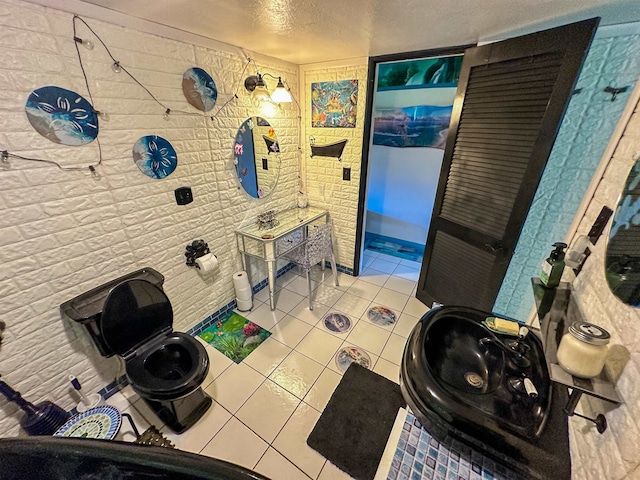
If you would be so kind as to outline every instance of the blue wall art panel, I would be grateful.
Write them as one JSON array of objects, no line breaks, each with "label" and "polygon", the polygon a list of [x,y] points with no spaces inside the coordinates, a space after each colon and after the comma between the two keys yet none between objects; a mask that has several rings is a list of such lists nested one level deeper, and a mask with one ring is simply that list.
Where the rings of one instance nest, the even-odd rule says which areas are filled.
[{"label": "blue wall art panel", "polygon": [[177,165],[177,154],[170,142],[160,136],[151,135],[142,137],[134,144],[132,152],[134,162],[143,173],[148,176],[155,179],[163,179],[172,173],[175,169]]},{"label": "blue wall art panel", "polygon": [[358,79],[348,80],[330,82],[316,82],[311,84],[312,114],[312,127],[356,128],[356,120],[358,89]]},{"label": "blue wall art panel", "polygon": [[183,74],[182,87],[185,97],[190,104],[199,110],[207,112],[213,108],[217,99],[217,89],[214,81],[210,75],[204,70],[200,68],[194,67],[189,69]]},{"label": "blue wall art panel", "polygon": [[98,119],[91,104],[84,98],[75,92],[54,86],[45,86],[35,90],[29,95],[25,108],[28,120],[36,131],[46,138],[55,143],[72,146],[81,146],[91,142],[98,136]]}]

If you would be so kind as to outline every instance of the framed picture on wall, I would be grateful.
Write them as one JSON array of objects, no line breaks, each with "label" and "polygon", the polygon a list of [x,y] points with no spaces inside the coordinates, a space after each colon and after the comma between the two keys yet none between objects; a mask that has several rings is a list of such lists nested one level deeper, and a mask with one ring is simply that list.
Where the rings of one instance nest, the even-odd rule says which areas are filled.
[{"label": "framed picture on wall", "polygon": [[347,128],[355,128],[356,124],[356,117],[358,94],[358,79],[346,80],[330,82],[315,82],[311,84],[312,127]]}]

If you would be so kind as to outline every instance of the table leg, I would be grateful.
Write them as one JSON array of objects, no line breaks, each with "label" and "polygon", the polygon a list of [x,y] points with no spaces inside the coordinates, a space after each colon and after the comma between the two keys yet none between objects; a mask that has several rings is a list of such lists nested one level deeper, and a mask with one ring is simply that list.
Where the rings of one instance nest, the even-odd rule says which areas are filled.
[{"label": "table leg", "polygon": [[275,298],[274,293],[275,295],[276,277],[276,260],[272,261],[267,261],[268,275],[268,283],[270,304],[270,308],[272,311],[275,310]]}]

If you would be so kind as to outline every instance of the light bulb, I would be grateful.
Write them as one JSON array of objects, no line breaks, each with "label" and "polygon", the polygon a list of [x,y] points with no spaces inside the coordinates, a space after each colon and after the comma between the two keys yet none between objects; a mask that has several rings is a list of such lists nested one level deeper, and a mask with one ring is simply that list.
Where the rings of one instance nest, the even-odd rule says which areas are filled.
[{"label": "light bulb", "polygon": [[288,103],[292,102],[292,97],[289,91],[285,87],[280,77],[279,76],[278,81],[276,88],[271,96],[271,101],[278,103]]},{"label": "light bulb", "polygon": [[3,150],[1,153],[0,160],[0,168],[6,170],[10,169],[11,165],[9,158],[9,154],[7,150]]},{"label": "light bulb", "polygon": [[94,43],[89,40],[84,40],[78,37],[74,37],[74,41],[81,44],[88,50],[93,50],[94,48]]},{"label": "light bulb", "polygon": [[94,180],[99,180],[103,177],[100,174],[93,165],[88,167]]},{"label": "light bulb", "polygon": [[117,61],[116,61],[112,64],[111,68],[114,73],[121,73],[122,69],[119,62]]},{"label": "light bulb", "polygon": [[170,113],[171,111],[168,107],[163,115],[164,120],[169,121],[170,119]]}]

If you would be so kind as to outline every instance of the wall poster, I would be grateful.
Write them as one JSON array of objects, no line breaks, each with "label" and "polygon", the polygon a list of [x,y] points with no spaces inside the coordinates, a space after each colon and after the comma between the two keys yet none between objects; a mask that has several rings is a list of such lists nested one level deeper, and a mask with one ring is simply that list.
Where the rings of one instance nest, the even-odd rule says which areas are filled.
[{"label": "wall poster", "polygon": [[356,118],[358,91],[358,79],[329,82],[316,82],[311,84],[312,127],[355,128],[356,124]]},{"label": "wall poster", "polygon": [[378,64],[378,76],[374,110],[373,144],[394,147],[428,147],[444,149],[463,56],[461,55],[384,63]]}]

